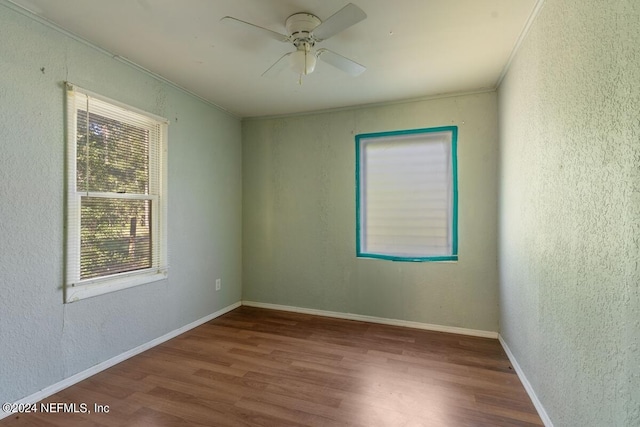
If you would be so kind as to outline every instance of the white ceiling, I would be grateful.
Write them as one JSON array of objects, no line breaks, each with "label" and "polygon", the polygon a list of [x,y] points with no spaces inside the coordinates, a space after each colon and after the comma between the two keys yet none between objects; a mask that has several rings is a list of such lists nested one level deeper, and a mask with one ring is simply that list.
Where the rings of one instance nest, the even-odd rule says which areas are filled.
[{"label": "white ceiling", "polygon": [[298,12],[309,12],[324,20],[347,4],[348,0],[10,0],[19,5],[115,55],[123,57],[240,117],[280,115],[365,104],[380,103],[486,89],[495,87],[538,0],[350,0],[367,13],[368,18],[318,45],[330,49],[366,66],[367,70],[359,77],[352,77],[324,62],[319,62],[315,71],[298,84],[298,76],[287,68],[274,78],[261,77],[262,73],[284,54],[294,49],[292,45],[261,37],[255,33],[220,21],[222,17],[229,15],[285,34],[284,22],[287,17]]}]

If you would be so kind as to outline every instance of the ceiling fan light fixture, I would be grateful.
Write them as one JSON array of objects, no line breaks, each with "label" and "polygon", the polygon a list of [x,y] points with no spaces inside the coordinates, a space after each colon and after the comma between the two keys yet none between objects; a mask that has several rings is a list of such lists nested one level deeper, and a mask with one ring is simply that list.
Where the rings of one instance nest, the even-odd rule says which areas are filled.
[{"label": "ceiling fan light fixture", "polygon": [[290,68],[297,74],[302,75],[306,75],[310,74],[314,71],[316,64],[316,58],[315,54],[309,51],[305,50],[297,50],[289,55]]},{"label": "ceiling fan light fixture", "polygon": [[284,54],[261,75],[265,77],[274,76],[287,66],[287,60],[289,64],[289,68],[299,76],[299,83],[302,83],[302,76],[310,74],[314,71],[318,58],[343,71],[353,76],[357,76],[367,69],[363,66],[350,59],[324,48],[316,50],[316,45],[358,23],[367,17],[366,13],[351,2],[322,22],[317,16],[306,12],[300,12],[289,16],[285,21],[286,35],[230,16],[223,17],[221,21],[241,25],[245,28],[260,33],[264,36],[281,42],[292,43],[296,51]]}]

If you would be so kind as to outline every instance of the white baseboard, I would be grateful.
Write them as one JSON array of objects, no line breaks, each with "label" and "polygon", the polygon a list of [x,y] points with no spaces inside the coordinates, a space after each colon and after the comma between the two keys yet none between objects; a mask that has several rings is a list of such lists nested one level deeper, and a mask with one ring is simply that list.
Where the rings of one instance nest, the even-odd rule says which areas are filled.
[{"label": "white baseboard", "polygon": [[343,319],[397,326],[440,332],[496,339],[499,337],[497,332],[478,330],[456,327],[429,324],[418,322],[383,318],[371,316],[314,309],[282,305],[242,300],[242,305],[251,307],[271,309],[285,311]]},{"label": "white baseboard", "polygon": [[554,427],[552,422],[542,404],[538,398],[531,384],[515,358],[515,357],[504,340],[501,335],[498,335],[498,339],[506,353],[518,376],[534,405],[541,419],[546,427]]},{"label": "white baseboard", "polygon": [[[20,400],[14,403],[18,405],[28,405],[36,403],[54,394],[121,362],[156,346],[220,316],[240,306],[241,302],[237,302],[213,313],[175,330],[116,356],[109,359],[83,371],[62,380]],[[0,420],[13,414],[0,411]]]}]

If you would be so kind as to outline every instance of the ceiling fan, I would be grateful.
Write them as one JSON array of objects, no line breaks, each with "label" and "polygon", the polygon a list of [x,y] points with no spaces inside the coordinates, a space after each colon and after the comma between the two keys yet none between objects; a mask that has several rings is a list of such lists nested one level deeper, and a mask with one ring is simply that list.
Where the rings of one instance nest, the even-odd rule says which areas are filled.
[{"label": "ceiling fan", "polygon": [[293,44],[296,50],[285,54],[261,75],[267,77],[275,75],[281,71],[288,64],[292,70],[301,76],[310,74],[314,71],[317,58],[353,76],[357,76],[366,70],[365,66],[325,48],[315,49],[315,45],[365,19],[368,15],[355,5],[350,3],[324,21],[312,14],[303,12],[293,14],[286,19],[285,25],[288,35],[282,34],[230,16],[225,16],[221,20],[225,22],[241,25],[245,29],[251,30],[265,37],[271,38],[281,42],[288,42]]}]

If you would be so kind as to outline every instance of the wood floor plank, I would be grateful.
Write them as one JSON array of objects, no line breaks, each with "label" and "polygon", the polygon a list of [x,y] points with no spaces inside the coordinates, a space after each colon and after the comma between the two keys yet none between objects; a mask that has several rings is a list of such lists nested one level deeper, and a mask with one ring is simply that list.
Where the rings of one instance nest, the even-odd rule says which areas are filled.
[{"label": "wood floor plank", "polygon": [[134,413],[129,421],[129,427],[149,427],[153,426],[176,427],[209,427],[209,424],[205,424],[190,422],[179,417],[172,415],[156,411],[149,408],[144,407]]},{"label": "wood floor plank", "polygon": [[57,413],[15,414],[0,421],[0,426],[29,426],[40,427],[77,426],[113,427],[118,426],[193,427],[214,426],[443,426],[447,427],[488,426],[543,426],[535,409],[497,340],[436,332],[241,306],[235,310],[91,377],[46,399],[51,402],[100,404],[109,408],[109,413]]}]

